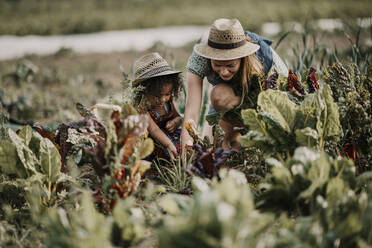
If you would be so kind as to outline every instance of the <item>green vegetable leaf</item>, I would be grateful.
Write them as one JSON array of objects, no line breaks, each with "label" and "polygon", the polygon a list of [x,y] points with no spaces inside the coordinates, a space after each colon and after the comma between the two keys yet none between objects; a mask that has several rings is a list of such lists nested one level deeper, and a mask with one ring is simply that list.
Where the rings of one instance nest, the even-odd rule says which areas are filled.
[{"label": "green vegetable leaf", "polygon": [[272,114],[265,112],[260,112],[259,114],[258,112],[258,117],[263,120],[263,121],[266,125],[267,129],[267,133],[277,141],[278,145],[278,150],[282,150],[283,148],[287,151],[291,149],[288,149],[294,145],[295,145],[294,139],[294,135],[292,135],[286,131],[274,117]]},{"label": "green vegetable leaf", "polygon": [[296,111],[296,104],[289,100],[286,94],[282,92],[269,89],[265,91],[260,93],[258,99],[258,106],[260,111],[270,113],[278,122],[283,129],[289,133],[291,132],[293,128],[295,123]]},{"label": "green vegetable leaf", "polygon": [[36,166],[39,162],[37,158],[30,148],[24,144],[23,139],[20,138],[15,132],[10,129],[8,129],[8,135],[14,146],[16,147],[17,151],[17,155],[22,164],[26,170],[27,176],[31,176],[31,175],[36,173]]},{"label": "green vegetable leaf", "polygon": [[332,137],[336,137],[340,134],[341,130],[341,126],[340,124],[338,108],[336,103],[334,103],[332,96],[332,92],[329,86],[325,84],[320,92],[324,100],[326,108],[326,112],[324,114],[324,132],[323,137],[325,138]]},{"label": "green vegetable leaf", "polygon": [[4,141],[0,143],[0,169],[3,173],[10,174],[15,174],[19,177],[24,179],[27,175],[26,169],[21,162],[18,157],[18,152],[16,148],[11,142],[7,141]]},{"label": "green vegetable leaf", "polygon": [[299,196],[299,198],[302,198],[307,199],[311,198],[315,191],[319,189],[328,181],[331,168],[331,166],[325,154],[322,154],[317,160],[311,161],[311,163],[310,168],[308,173],[308,177],[312,183],[308,189],[302,192]]},{"label": "green vegetable leaf", "polygon": [[327,191],[326,189],[327,200],[331,205],[335,203],[340,199],[347,193],[349,189],[342,179],[338,177],[336,177],[331,179],[330,179],[327,184]]},{"label": "green vegetable leaf", "polygon": [[275,140],[268,136],[266,136],[262,133],[257,131],[250,131],[245,135],[243,136],[239,136],[237,140],[245,147],[256,147],[264,150],[268,152],[268,153],[273,152],[275,152]]},{"label": "green vegetable leaf", "polygon": [[20,130],[20,131],[18,135],[21,139],[23,139],[25,145],[28,146],[29,146],[30,140],[31,142],[32,134],[32,128],[28,125],[24,127]]},{"label": "green vegetable leaf", "polygon": [[241,111],[242,118],[244,122],[244,124],[248,126],[250,130],[262,132],[262,133],[265,132],[265,125],[263,121],[258,118],[258,116],[257,112],[253,109],[246,109]]},{"label": "green vegetable leaf", "polygon": [[41,169],[48,177],[51,182],[55,183],[58,179],[60,175],[61,163],[61,158],[59,152],[52,142],[48,139],[44,138],[41,137],[40,148],[40,159]]},{"label": "green vegetable leaf", "polygon": [[298,129],[295,131],[296,137],[296,141],[298,145],[303,146],[313,147],[317,145],[318,137],[317,131],[309,127],[307,127],[303,129]]}]

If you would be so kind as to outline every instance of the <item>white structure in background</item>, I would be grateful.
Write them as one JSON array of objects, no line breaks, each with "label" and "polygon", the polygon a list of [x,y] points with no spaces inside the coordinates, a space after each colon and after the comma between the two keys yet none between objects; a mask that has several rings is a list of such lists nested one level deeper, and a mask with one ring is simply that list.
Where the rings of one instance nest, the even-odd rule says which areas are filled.
[{"label": "white structure in background", "polygon": [[39,54],[41,55],[52,54],[63,48],[69,48],[79,53],[103,53],[116,51],[135,50],[144,50],[149,48],[156,42],[161,42],[170,46],[182,46],[198,39],[204,34],[209,27],[201,26],[183,26],[179,27],[169,27],[149,29],[112,31],[88,34],[70,35],[46,36],[25,36],[21,37],[13,36],[0,36],[0,60],[3,60],[21,57],[27,54]]},{"label": "white structure in background", "polygon": [[[269,23],[264,23],[262,26],[262,34],[266,36],[273,36],[279,34],[282,30],[284,25],[284,30],[292,30],[298,32],[302,32],[303,28],[301,24],[296,22],[287,22],[283,24],[272,22],[267,22]],[[322,30],[326,30],[331,31],[338,29],[340,30],[344,28],[343,21],[340,19],[319,19],[314,22],[316,26],[317,27]],[[360,27],[365,28],[372,26],[372,17],[368,17],[370,18],[358,18],[357,17],[356,22]]]},{"label": "white structure in background", "polygon": [[[135,50],[139,51],[148,49],[156,42],[161,42],[169,46],[177,47],[195,41],[208,34],[208,26],[177,26],[175,27],[169,27],[149,29],[114,31],[87,34],[71,35],[49,36],[26,36],[22,37],[12,36],[0,36],[0,60],[6,60],[21,57],[27,54],[39,54],[41,55],[52,54],[63,48],[69,48],[78,53],[103,53],[116,51]],[[262,24],[261,34],[268,37],[276,35],[283,30],[292,30],[298,32],[304,31],[301,23],[291,22],[283,23],[283,24],[271,22]],[[315,22],[318,27],[323,30],[343,29],[343,25],[342,21],[338,19],[320,19]],[[372,26],[372,17],[367,18],[358,18],[356,21],[361,27],[366,28]]]}]

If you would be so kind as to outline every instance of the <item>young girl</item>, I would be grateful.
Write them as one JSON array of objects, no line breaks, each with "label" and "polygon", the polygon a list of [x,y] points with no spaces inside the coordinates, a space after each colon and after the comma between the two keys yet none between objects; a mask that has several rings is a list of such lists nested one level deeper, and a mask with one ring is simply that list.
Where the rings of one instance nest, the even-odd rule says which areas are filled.
[{"label": "young girl", "polygon": [[168,157],[174,162],[180,151],[180,138],[182,119],[174,106],[173,99],[178,96],[182,83],[181,72],[173,70],[163,58],[157,53],[151,53],[143,56],[134,62],[134,79],[131,86],[136,87],[135,103],[141,113],[146,113],[151,117],[148,129],[150,136],[155,142],[155,149],[150,159],[157,157]]}]

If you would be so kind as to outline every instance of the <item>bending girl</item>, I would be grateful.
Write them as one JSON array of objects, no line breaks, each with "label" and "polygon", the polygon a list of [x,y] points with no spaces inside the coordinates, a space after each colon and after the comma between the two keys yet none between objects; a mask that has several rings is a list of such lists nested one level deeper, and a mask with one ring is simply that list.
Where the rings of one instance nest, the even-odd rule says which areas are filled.
[{"label": "bending girl", "polygon": [[173,70],[163,58],[157,53],[151,53],[143,56],[134,62],[134,74],[135,78],[132,82],[132,86],[137,88],[135,100],[135,104],[141,113],[146,113],[151,117],[148,129],[150,136],[155,142],[155,149],[149,159],[157,157],[168,157],[174,161],[180,152],[180,138],[182,119],[174,106],[173,99],[178,96],[182,83],[181,72]]}]

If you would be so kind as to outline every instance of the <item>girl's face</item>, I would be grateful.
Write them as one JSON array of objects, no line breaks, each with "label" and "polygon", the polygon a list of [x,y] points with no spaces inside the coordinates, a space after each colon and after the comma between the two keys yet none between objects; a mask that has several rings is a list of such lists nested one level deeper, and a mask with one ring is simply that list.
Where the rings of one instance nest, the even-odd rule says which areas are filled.
[{"label": "girl's face", "polygon": [[154,92],[149,98],[151,106],[157,106],[162,105],[169,101],[173,94],[173,87],[172,83],[165,83],[167,84],[163,84],[160,90],[160,92]]},{"label": "girl's face", "polygon": [[219,75],[222,80],[227,81],[231,80],[234,76],[239,70],[241,62],[241,59],[236,59],[232,60],[228,60],[224,61],[218,60],[211,60],[211,66],[213,70],[214,71]]}]

